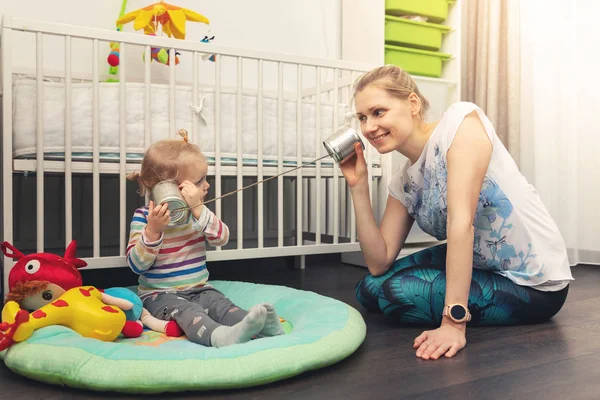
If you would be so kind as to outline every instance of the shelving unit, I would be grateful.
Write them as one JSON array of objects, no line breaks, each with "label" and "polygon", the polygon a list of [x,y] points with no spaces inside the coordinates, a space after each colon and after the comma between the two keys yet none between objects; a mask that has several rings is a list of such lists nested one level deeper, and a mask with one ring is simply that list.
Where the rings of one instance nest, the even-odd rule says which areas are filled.
[{"label": "shelving unit", "polygon": [[[385,30],[385,0],[342,0],[341,10],[342,14],[341,35],[342,59],[372,64],[375,66],[384,64]],[[457,0],[450,5],[447,19],[440,24],[449,26],[451,30],[444,36],[440,52],[451,54],[452,58],[444,62],[442,74],[439,78],[435,78],[412,75],[423,95],[429,100],[431,106],[426,118],[427,122],[438,120],[450,105],[460,100],[461,88],[462,40],[461,26],[462,22],[462,0]],[[402,257],[414,252],[438,243],[434,238],[424,233],[415,223],[405,246],[398,257]],[[390,176],[401,167],[407,158],[395,152],[382,157],[382,169],[384,175]],[[373,205],[378,221],[382,217],[387,197],[387,187],[378,187],[381,203]],[[352,264],[365,266],[364,260],[361,253],[347,253],[342,256],[343,261]]]}]

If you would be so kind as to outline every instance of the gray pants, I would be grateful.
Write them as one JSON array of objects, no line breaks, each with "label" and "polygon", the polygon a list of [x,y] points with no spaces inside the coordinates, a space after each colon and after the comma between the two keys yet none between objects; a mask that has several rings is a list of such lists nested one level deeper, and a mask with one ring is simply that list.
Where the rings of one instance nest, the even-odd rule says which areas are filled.
[{"label": "gray pants", "polygon": [[232,326],[238,323],[247,315],[246,311],[234,305],[227,297],[217,290],[211,287],[203,287],[175,293],[165,293],[147,298],[144,302],[144,306],[154,317],[164,320],[175,320],[184,332],[190,341],[207,346],[211,346],[210,339],[213,331],[220,325]]}]

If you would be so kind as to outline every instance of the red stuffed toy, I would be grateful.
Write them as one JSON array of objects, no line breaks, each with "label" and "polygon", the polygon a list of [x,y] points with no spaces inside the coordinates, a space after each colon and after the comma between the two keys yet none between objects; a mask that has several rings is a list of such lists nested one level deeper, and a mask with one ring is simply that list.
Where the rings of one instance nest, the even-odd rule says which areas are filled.
[{"label": "red stuffed toy", "polygon": [[[87,266],[86,262],[75,257],[76,242],[72,241],[67,248],[63,257],[47,253],[37,253],[26,256],[7,242],[2,243],[1,249],[6,256],[18,260],[10,272],[8,277],[9,291],[2,314],[3,321],[0,325],[0,351],[31,336],[34,330],[46,326],[59,324],[70,327],[84,336],[112,342],[121,333],[126,337],[139,337],[143,331],[142,319],[147,326],[154,330],[165,332],[170,336],[180,336],[182,332],[174,321],[161,321],[151,316],[141,305],[141,301],[134,293],[122,288],[114,288],[129,294],[129,298],[112,296],[92,286],[82,286],[82,278],[78,269]],[[138,313],[133,315],[134,307]]]}]

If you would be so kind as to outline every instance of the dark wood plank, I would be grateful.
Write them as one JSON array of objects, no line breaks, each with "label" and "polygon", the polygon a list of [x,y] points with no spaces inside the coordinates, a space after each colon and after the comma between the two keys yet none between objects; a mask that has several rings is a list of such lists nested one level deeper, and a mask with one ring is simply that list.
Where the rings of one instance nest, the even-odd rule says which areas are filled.
[{"label": "dark wood plank", "polygon": [[[468,328],[468,347],[455,358],[435,361],[426,361],[416,358],[411,345],[414,338],[423,329],[411,327],[399,327],[380,314],[367,312],[359,306],[354,296],[354,285],[366,273],[365,269],[341,264],[336,257],[320,258],[309,258],[305,271],[292,269],[290,259],[253,260],[211,264],[211,279],[228,279],[282,285],[312,291],[344,301],[358,309],[365,319],[368,328],[367,339],[354,355],[331,367],[307,373],[294,378],[255,388],[207,393],[186,393],[157,396],[161,398],[176,398],[207,397],[220,399],[321,398],[381,399],[416,398],[533,398],[540,393],[545,400],[554,398],[585,398],[599,388],[592,378],[600,368],[600,268],[581,266],[574,269],[576,280],[572,285],[566,307],[550,322],[542,325],[490,328]],[[0,398],[18,399],[39,397],[49,399],[69,397],[79,399],[106,398],[133,398],[111,394],[87,392],[37,383],[14,374],[1,365],[0,370]],[[568,397],[574,386],[589,385],[578,390],[582,397]],[[113,277],[112,279],[127,281],[131,276]],[[85,282],[94,281],[94,276],[90,273]],[[542,389],[542,384],[548,384],[551,389]],[[104,273],[101,280],[108,279]]]},{"label": "dark wood plank", "polygon": [[554,363],[549,363],[504,374],[452,386],[442,389],[423,393],[406,398],[413,400],[421,399],[425,400],[441,398],[450,400],[455,399],[475,398],[496,399],[561,400],[598,399],[600,391],[600,380],[598,380],[598,367],[600,363],[600,351],[589,355],[568,359]]}]

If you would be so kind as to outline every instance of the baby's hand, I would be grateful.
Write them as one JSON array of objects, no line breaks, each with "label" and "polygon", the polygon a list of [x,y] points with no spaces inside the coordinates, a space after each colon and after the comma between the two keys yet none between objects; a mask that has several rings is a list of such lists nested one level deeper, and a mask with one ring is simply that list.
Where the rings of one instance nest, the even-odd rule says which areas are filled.
[{"label": "baby's hand", "polygon": [[154,201],[150,201],[149,206],[148,219],[148,223],[146,227],[146,235],[150,241],[155,241],[159,239],[164,228],[164,227],[168,225],[171,219],[170,217],[170,213],[167,202],[157,206],[156,207]]},{"label": "baby's hand", "polygon": [[188,181],[183,181],[179,186],[183,197],[189,207],[198,208],[202,205],[204,196],[206,194],[202,190],[192,183]]}]

